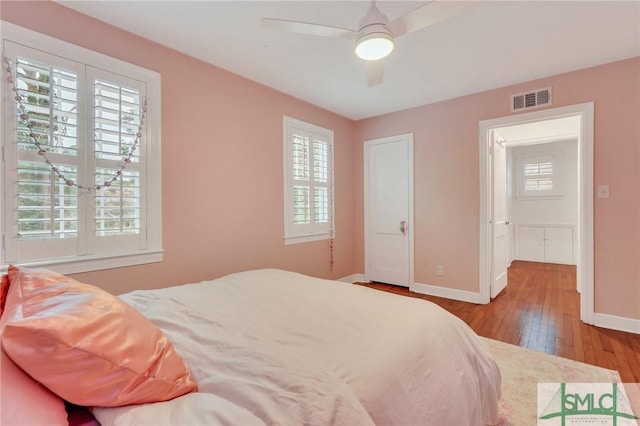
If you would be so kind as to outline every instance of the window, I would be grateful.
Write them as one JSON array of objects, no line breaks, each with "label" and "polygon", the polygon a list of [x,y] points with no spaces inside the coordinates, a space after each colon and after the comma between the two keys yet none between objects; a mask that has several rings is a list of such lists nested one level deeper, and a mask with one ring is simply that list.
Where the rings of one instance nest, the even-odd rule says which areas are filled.
[{"label": "window", "polygon": [[159,135],[151,130],[159,127],[159,96],[160,78],[157,73],[3,22],[3,54],[9,62],[13,83],[8,81],[7,63],[3,62],[3,146],[2,183],[5,195],[2,200],[3,222],[2,264],[43,265],[64,273],[70,273],[161,261],[160,146]]},{"label": "window", "polygon": [[285,196],[285,245],[332,238],[334,233],[333,212],[333,131],[326,129],[285,116],[283,116]]},{"label": "window", "polygon": [[519,196],[526,196],[554,195],[557,193],[556,172],[556,159],[552,156],[545,156],[541,157],[521,157],[519,162],[520,170],[520,179]]}]

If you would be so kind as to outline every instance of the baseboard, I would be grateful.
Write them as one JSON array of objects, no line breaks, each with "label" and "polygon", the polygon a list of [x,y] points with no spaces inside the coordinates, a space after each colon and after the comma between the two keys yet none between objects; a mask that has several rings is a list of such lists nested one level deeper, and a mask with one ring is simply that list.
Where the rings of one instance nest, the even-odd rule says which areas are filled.
[{"label": "baseboard", "polygon": [[410,290],[414,292],[433,296],[456,300],[477,304],[482,304],[480,293],[471,292],[462,290],[454,289],[438,286],[426,284],[415,283],[410,286]]},{"label": "baseboard", "polygon": [[640,319],[634,319],[598,313],[594,313],[593,316],[594,325],[600,327],[626,332],[637,334],[640,334]]},{"label": "baseboard", "polygon": [[[413,292],[460,301],[477,304],[482,304],[480,294],[472,292],[461,290],[426,284],[414,283],[409,286],[409,290]],[[354,274],[338,279],[338,281],[351,283],[356,282],[365,282],[367,281],[364,274]]]},{"label": "baseboard", "polygon": [[360,282],[364,282],[365,280],[365,275],[363,274],[354,274],[341,278],[339,278],[338,281],[347,282],[347,283]]}]

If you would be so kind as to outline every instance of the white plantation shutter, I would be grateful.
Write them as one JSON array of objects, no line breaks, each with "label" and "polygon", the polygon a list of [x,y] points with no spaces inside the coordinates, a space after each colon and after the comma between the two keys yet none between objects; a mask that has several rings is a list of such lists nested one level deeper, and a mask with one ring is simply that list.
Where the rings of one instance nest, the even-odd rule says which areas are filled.
[{"label": "white plantation shutter", "polygon": [[285,178],[285,243],[287,244],[331,238],[333,231],[331,218],[333,214],[332,195],[332,168],[333,160],[331,156],[333,141],[333,132],[286,116],[283,119]]},{"label": "white plantation shutter", "polygon": [[[70,185],[54,173],[34,144],[31,133],[22,117],[11,86],[3,88],[5,130],[3,134],[4,160],[3,164],[4,206],[2,265],[12,262],[47,264],[73,264],[72,272],[96,269],[100,258],[118,256],[121,260],[108,262],[109,267],[149,262],[158,257],[139,258],[149,247],[156,251],[161,248],[160,221],[152,220],[156,234],[149,243],[147,205],[150,201],[159,210],[159,196],[149,194],[148,115],[138,137],[142,114],[141,108],[148,91],[148,83],[143,79],[127,77],[124,71],[130,66],[135,76],[149,72],[65,43],[64,47],[98,59],[124,67],[116,72],[69,59],[72,55],[56,55],[5,40],[5,56],[10,60],[16,84],[35,134],[50,161],[66,179],[85,186],[102,185],[101,189],[90,192]],[[153,157],[154,190],[159,190],[159,156],[157,152]],[[78,266],[81,259],[89,259],[93,266]],[[123,161],[131,152],[130,161],[122,171]],[[154,75],[152,81],[159,89],[159,82]]]},{"label": "white plantation shutter", "polygon": [[329,159],[328,155],[329,151],[329,145],[327,141],[314,139],[312,142],[313,147],[312,151],[313,155],[313,188],[314,192],[313,203],[313,210],[314,214],[313,219],[314,223],[318,224],[323,223],[328,223],[329,219]]},{"label": "white plantation shutter", "polygon": [[[20,94],[25,100],[24,105],[32,123],[33,131],[39,142],[46,146],[50,154],[55,156],[61,172],[70,179],[77,179],[78,160],[77,139],[77,77],[75,73],[40,62],[23,58],[17,58],[15,75],[17,88]],[[77,190],[54,177],[50,167],[42,161],[37,148],[32,142],[31,132],[16,110],[15,118],[17,130],[16,135],[18,155],[18,182],[17,231],[20,239],[69,238],[77,237]]]},{"label": "white plantation shutter", "polygon": [[544,190],[549,190],[553,189],[553,163],[550,161],[542,161],[544,162],[527,163],[524,170],[525,178],[525,191]]},{"label": "white plantation shutter", "polygon": [[555,191],[556,162],[554,157],[549,156],[547,157],[528,157],[522,158],[520,162],[521,174],[520,178],[521,182],[520,191],[521,195],[545,195]]},{"label": "white plantation shutter", "polygon": [[309,138],[295,132],[291,137],[291,146],[293,181],[293,223],[297,225],[311,224],[310,205],[310,165]]},{"label": "white plantation shutter", "polygon": [[[17,209],[17,235],[20,240],[34,240],[77,237],[78,225],[78,213],[77,188],[69,187],[63,182],[54,178],[49,166],[41,162],[25,161],[18,161],[17,174],[18,174],[17,191],[18,204]],[[77,167],[59,164],[58,168],[68,177],[74,180],[77,176]]]},{"label": "white plantation shutter", "polygon": [[117,250],[119,245],[124,243],[139,248],[144,248],[145,222],[143,216],[143,200],[145,184],[145,159],[143,155],[144,135],[141,135],[139,148],[134,147],[141,118],[141,107],[146,90],[146,84],[94,68],[88,68],[88,75],[92,90],[93,123],[92,128],[94,175],[95,185],[103,185],[116,175],[122,165],[122,159],[132,153],[131,160],[117,180],[95,193],[92,222],[94,237],[89,245],[101,251]]},{"label": "white plantation shutter", "polygon": [[[117,181],[107,188],[103,188],[95,198],[95,232],[97,236],[108,236],[128,234],[139,234],[141,230],[140,215],[140,172],[125,170]],[[110,179],[116,169],[105,169],[97,168],[96,173],[96,180]]]},{"label": "white plantation shutter", "polygon": [[[38,152],[26,122],[22,121],[13,90],[4,90],[10,96],[5,105],[12,107],[5,116],[9,135],[4,144],[5,161],[13,160],[13,166],[7,163],[6,171],[15,170],[15,174],[11,179],[5,174],[5,223],[4,242],[6,249],[6,260],[15,262],[39,259],[54,253],[58,256],[72,256],[78,251],[78,234],[82,217],[77,188],[68,185],[56,175]],[[32,49],[7,43],[4,54],[11,57],[16,88],[23,99],[23,104],[32,124],[33,134],[46,150],[51,161],[67,179],[78,180],[84,164],[83,150],[78,141],[79,129],[78,124],[82,103],[78,96],[79,82],[84,72],[80,65],[72,61]]]}]

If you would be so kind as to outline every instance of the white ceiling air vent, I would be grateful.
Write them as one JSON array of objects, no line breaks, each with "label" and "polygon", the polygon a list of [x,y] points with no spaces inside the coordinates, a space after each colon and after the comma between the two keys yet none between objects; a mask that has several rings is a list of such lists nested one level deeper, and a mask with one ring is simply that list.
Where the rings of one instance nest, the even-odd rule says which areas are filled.
[{"label": "white ceiling air vent", "polygon": [[512,95],[511,100],[511,111],[517,111],[517,110],[534,108],[551,105],[551,87],[546,87],[548,88],[539,89],[527,92]]}]

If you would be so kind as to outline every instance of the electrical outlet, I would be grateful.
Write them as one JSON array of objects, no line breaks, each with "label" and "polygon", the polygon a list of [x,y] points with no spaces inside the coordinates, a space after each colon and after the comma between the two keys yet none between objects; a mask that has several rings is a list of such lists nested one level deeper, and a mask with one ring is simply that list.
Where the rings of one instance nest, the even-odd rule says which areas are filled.
[{"label": "electrical outlet", "polygon": [[436,271],[437,276],[444,276],[444,269],[442,265],[438,265],[440,266],[437,266]]}]

